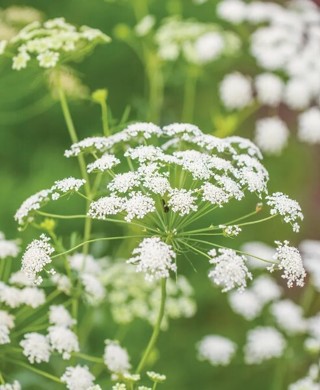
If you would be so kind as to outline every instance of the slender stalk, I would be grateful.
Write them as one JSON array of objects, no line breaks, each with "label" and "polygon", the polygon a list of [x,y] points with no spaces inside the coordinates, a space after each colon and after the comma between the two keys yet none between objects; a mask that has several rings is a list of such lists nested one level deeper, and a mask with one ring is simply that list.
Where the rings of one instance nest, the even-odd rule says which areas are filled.
[{"label": "slender stalk", "polygon": [[[184,238],[189,241],[193,241],[199,243],[203,243],[208,245],[213,246],[224,249],[231,249],[214,243],[202,240],[189,238]],[[264,262],[266,262],[272,264],[277,264],[276,262],[269,260],[264,259],[254,255],[250,254],[249,253],[234,249],[231,250],[233,250],[238,253],[255,258]]]},{"label": "slender stalk", "polygon": [[78,358],[89,361],[95,363],[100,364],[104,364],[104,362],[102,358],[99,358],[82,353],[75,352],[71,354],[73,355],[72,356],[78,357]]},{"label": "slender stalk", "polygon": [[36,368],[26,363],[19,361],[11,359],[6,358],[6,362],[7,361],[11,363],[22,367],[34,372],[55,382],[60,384],[64,383],[59,378],[50,374],[46,372]]},{"label": "slender stalk", "polygon": [[192,67],[188,69],[186,81],[184,87],[184,97],[183,101],[182,120],[184,122],[191,123],[193,120],[194,110],[195,104],[196,88],[198,71],[193,67]]},{"label": "slender stalk", "polygon": [[108,112],[107,105],[105,100],[104,100],[100,102],[101,106],[102,122],[103,128],[103,132],[106,137],[108,137],[111,135],[108,120]]},{"label": "slender stalk", "polygon": [[163,278],[161,282],[161,299],[160,308],[156,323],[154,327],[153,332],[150,339],[148,344],[138,365],[136,372],[138,375],[143,370],[150,354],[156,343],[160,331],[161,325],[165,310],[166,292],[166,278]]},{"label": "slender stalk", "polygon": [[138,238],[145,237],[145,235],[130,235],[126,236],[110,237],[105,237],[94,239],[89,240],[81,243],[61,253],[56,254],[51,257],[52,259],[58,257],[62,256],[66,254],[70,253],[79,248],[82,247],[87,244],[100,241],[113,240],[123,239],[130,238]]}]

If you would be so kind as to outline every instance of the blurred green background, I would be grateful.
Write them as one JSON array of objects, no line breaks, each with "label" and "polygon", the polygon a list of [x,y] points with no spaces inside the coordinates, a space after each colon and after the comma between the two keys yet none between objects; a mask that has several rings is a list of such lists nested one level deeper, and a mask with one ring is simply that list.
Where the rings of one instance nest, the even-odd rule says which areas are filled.
[{"label": "blurred green background", "polygon": [[[70,143],[58,102],[50,98],[42,81],[34,73],[12,72],[8,63],[4,61],[0,65],[0,154],[1,158],[0,181],[1,185],[0,212],[0,228],[9,238],[22,237],[28,241],[36,234],[30,229],[24,232],[18,232],[12,216],[24,199],[37,191],[50,186],[54,180],[77,174],[77,160],[63,158],[63,153]],[[249,389],[271,390],[277,361],[255,367],[245,367],[239,358],[233,366],[225,368],[214,368],[208,364],[197,361],[195,345],[205,334],[215,333],[227,336],[243,345],[246,329],[253,326],[231,312],[227,305],[225,295],[212,287],[206,277],[208,267],[202,259],[193,258],[193,262],[198,272],[194,272],[187,262],[183,270],[194,287],[199,311],[194,318],[172,321],[168,331],[160,334],[159,351],[162,358],[155,364],[155,369],[166,374],[169,380],[160,388],[171,390],[220,390]],[[290,239],[295,246],[304,238],[320,239],[320,162],[319,147],[312,147],[299,143],[292,136],[288,147],[280,157],[266,157],[264,162],[271,175],[270,189],[283,191],[299,201],[305,214],[305,222],[299,235],[293,235],[287,225],[270,222],[261,229],[249,228],[231,245],[240,246],[242,242],[257,240],[272,243],[274,239]],[[98,88],[107,88],[109,92],[109,104],[114,118],[120,119],[126,107],[131,106],[129,121],[145,121],[143,107],[146,86],[144,68],[134,52],[127,44],[115,38],[111,44],[99,47],[81,63],[74,65],[82,80],[92,91]],[[41,10],[47,18],[63,16],[71,23],[99,28],[112,37],[115,26],[122,22],[134,27],[136,22],[130,1],[77,0],[23,1],[1,0],[1,8],[13,5],[28,5]],[[225,69],[222,64],[218,73],[212,66],[198,85],[194,123],[210,134],[214,131],[208,119],[207,108],[215,104],[213,91]],[[187,0],[160,0],[149,2],[151,12],[159,20],[167,15],[180,9],[185,17],[191,17],[204,22],[215,22],[213,2],[200,7]],[[101,133],[100,111],[98,106],[89,101],[72,101],[71,108],[79,139]],[[85,341],[99,354],[103,351],[102,339],[114,337],[117,330],[111,323],[109,314],[102,315],[90,311],[91,327],[96,327],[97,331]],[[161,125],[181,120],[182,81],[167,88],[161,119]],[[124,343],[133,356],[137,355],[146,342],[146,334],[151,331],[146,323],[136,322],[126,335]],[[25,108],[35,102],[48,104],[48,109],[41,109],[31,117]],[[43,382],[34,382],[34,375],[27,389],[57,388]],[[252,135],[253,122],[246,121],[238,134],[244,136]],[[288,381],[296,379],[301,374],[290,367],[286,369]],[[81,230],[76,224],[60,229],[58,233],[63,233],[65,229]],[[230,211],[231,217],[243,214],[239,209]],[[307,362],[301,361],[298,367],[302,374]],[[249,66],[242,57],[239,67],[245,68]],[[243,202],[243,207],[248,211],[248,202]],[[293,297],[301,292],[291,291]]]}]

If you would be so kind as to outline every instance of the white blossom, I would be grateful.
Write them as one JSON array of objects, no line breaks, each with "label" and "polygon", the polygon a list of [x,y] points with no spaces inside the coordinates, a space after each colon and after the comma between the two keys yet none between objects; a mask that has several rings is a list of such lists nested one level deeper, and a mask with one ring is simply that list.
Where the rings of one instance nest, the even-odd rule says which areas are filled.
[{"label": "white blossom", "polygon": [[254,329],[249,331],[247,335],[247,341],[244,350],[245,356],[245,360],[247,364],[259,364],[266,360],[281,357],[283,354],[286,346],[286,342],[282,335],[275,328],[269,327],[258,327]]},{"label": "white blossom", "polygon": [[300,206],[297,201],[291,199],[286,195],[280,192],[278,192],[266,197],[267,201],[267,205],[270,206],[270,211],[271,215],[276,215],[278,214],[283,217],[284,223],[289,223],[293,226],[293,231],[298,232],[300,228],[299,225],[298,220],[303,220],[303,215]]},{"label": "white blossom", "polygon": [[216,366],[225,366],[229,364],[234,355],[236,351],[236,344],[228,339],[224,337],[216,335],[208,335],[203,338],[197,345],[198,355],[198,360],[207,360],[211,365]]},{"label": "white blossom", "polygon": [[320,109],[316,107],[313,107],[299,115],[298,120],[298,137],[301,141],[306,142],[312,144],[316,144],[320,143]]},{"label": "white blossom", "polygon": [[19,382],[15,380],[12,384],[7,383],[3,384],[0,385],[0,390],[21,390],[22,388]]},{"label": "white blossom", "polygon": [[32,279],[36,279],[36,283],[41,283],[42,278],[36,274],[40,273],[44,269],[47,264],[51,263],[52,260],[50,256],[54,251],[54,248],[49,244],[50,239],[46,235],[42,234],[39,239],[33,240],[28,246],[22,257],[22,270]]},{"label": "white blossom", "polygon": [[280,154],[283,149],[286,145],[288,140],[289,135],[289,131],[286,125],[282,120],[277,117],[270,117],[268,118],[261,119],[256,122],[255,137],[255,141],[256,143],[262,151],[268,154]]},{"label": "white blossom", "polygon": [[41,334],[33,332],[34,333],[28,333],[24,335],[24,339],[20,343],[20,345],[23,349],[23,353],[28,359],[31,364],[45,362],[49,362],[51,350],[47,337]]},{"label": "white blossom", "polygon": [[51,305],[49,308],[49,323],[58,326],[60,326],[68,328],[73,326],[76,322],[71,316],[69,312],[67,310],[63,305]]},{"label": "white blossom", "polygon": [[16,257],[20,251],[19,242],[18,240],[6,240],[4,235],[1,231],[0,234],[0,260],[5,258],[8,257]]},{"label": "white blossom", "polygon": [[223,249],[219,249],[218,254],[215,250],[211,250],[208,254],[212,257],[209,263],[214,264],[214,268],[210,271],[208,275],[212,282],[218,286],[223,288],[221,292],[226,292],[234,288],[238,288],[239,291],[243,291],[247,284],[246,280],[253,278],[247,267],[245,263],[246,262],[246,258],[237,254],[234,250],[225,248]]},{"label": "white blossom", "polygon": [[257,93],[257,100],[263,104],[273,107],[278,106],[281,102],[284,88],[284,84],[282,80],[277,76],[271,73],[263,73],[258,75],[255,79],[255,85]]},{"label": "white blossom", "polygon": [[96,378],[92,375],[87,366],[76,365],[75,367],[67,367],[64,373],[61,377],[61,381],[66,384],[67,390],[87,390],[95,384],[93,383]]},{"label": "white blossom", "polygon": [[70,359],[72,352],[79,352],[79,344],[78,339],[76,334],[69,329],[63,326],[52,326],[48,328],[48,337],[52,350],[56,351],[61,354],[62,354],[62,358],[66,360]]},{"label": "white blossom", "polygon": [[127,214],[125,220],[128,222],[135,218],[140,219],[144,218],[148,213],[155,211],[155,203],[153,199],[149,196],[145,195],[140,192],[132,192],[129,199],[127,199],[123,207]]},{"label": "white blossom", "polygon": [[121,347],[118,342],[110,340],[105,341],[106,344],[103,357],[105,363],[107,367],[111,372],[116,373],[123,374],[129,371],[131,367],[129,360],[129,356],[126,349]]},{"label": "white blossom", "polygon": [[169,195],[168,206],[175,212],[179,213],[180,217],[188,214],[192,211],[196,211],[197,210],[197,206],[195,203],[196,198],[193,196],[192,191],[189,191],[185,189],[174,189],[170,191]]},{"label": "white blossom", "polygon": [[146,238],[140,243],[138,247],[134,249],[132,253],[133,257],[128,260],[128,264],[136,264],[136,272],[141,272],[145,274],[145,279],[151,281],[163,278],[169,278],[169,270],[176,272],[177,267],[174,262],[176,255],[171,246],[162,241],[157,237],[153,237],[151,238]]},{"label": "white blossom", "polygon": [[272,304],[270,310],[275,319],[278,326],[285,331],[290,335],[293,335],[297,334],[302,333],[306,330],[306,322],[303,316],[303,311],[301,307],[293,302],[289,300],[281,300]]},{"label": "white blossom", "polygon": [[106,218],[110,215],[114,215],[117,214],[123,210],[124,206],[124,199],[116,196],[107,196],[99,199],[97,201],[91,202],[90,207],[88,212],[88,216],[98,219],[102,219],[102,220]]},{"label": "white blossom", "polygon": [[252,89],[250,80],[245,76],[239,73],[232,73],[226,76],[225,76],[220,85],[220,97],[223,103],[227,108],[231,110],[236,109],[242,109],[252,103]]},{"label": "white blossom", "polygon": [[306,276],[306,273],[304,269],[302,259],[299,251],[295,248],[288,245],[289,243],[288,241],[284,241],[283,243],[276,241],[277,246],[276,253],[273,258],[276,261],[277,265],[273,265],[268,269],[272,272],[276,266],[279,270],[283,270],[282,278],[286,279],[288,287],[293,287],[294,282],[298,286],[304,287],[304,280]]},{"label": "white blossom", "polygon": [[87,166],[87,170],[89,174],[90,173],[94,171],[98,171],[103,172],[112,169],[112,168],[120,163],[120,160],[113,155],[107,153],[103,155],[103,156]]},{"label": "white blossom", "polygon": [[252,320],[258,316],[261,312],[263,307],[262,303],[253,291],[249,290],[246,290],[241,292],[235,291],[231,292],[228,297],[229,303],[233,311],[243,317],[247,320]]}]

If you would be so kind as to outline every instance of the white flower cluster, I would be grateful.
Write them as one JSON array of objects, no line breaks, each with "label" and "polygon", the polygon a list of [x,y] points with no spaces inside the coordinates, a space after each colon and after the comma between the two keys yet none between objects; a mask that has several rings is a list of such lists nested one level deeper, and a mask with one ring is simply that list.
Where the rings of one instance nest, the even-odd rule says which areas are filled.
[{"label": "white flower cluster", "polygon": [[174,61],[181,57],[186,61],[190,63],[201,65],[217,60],[225,51],[232,50],[238,47],[239,42],[234,33],[222,31],[217,25],[207,24],[191,20],[181,20],[176,17],[171,17],[164,20],[155,34],[155,39],[158,49],[158,54],[161,59],[165,61]]},{"label": "white flower cluster", "polygon": [[20,251],[19,242],[18,240],[6,240],[4,235],[1,231],[0,234],[0,260],[2,260],[8,257],[16,257]]},{"label": "white flower cluster", "polygon": [[235,353],[237,347],[235,343],[224,337],[216,335],[207,335],[197,344],[198,356],[198,360],[207,360],[211,365],[216,366],[220,365],[224,366],[229,364]]},{"label": "white flower cluster", "polygon": [[22,388],[20,384],[16,379],[13,383],[9,383],[1,384],[0,386],[0,390],[21,390]]},{"label": "white flower cluster", "polygon": [[[320,56],[319,34],[320,26],[320,10],[311,0],[301,1],[292,1],[283,5],[267,2],[253,1],[249,3],[242,0],[222,0],[217,7],[218,15],[223,19],[233,24],[247,23],[254,32],[249,35],[250,53],[257,63],[262,72],[256,75],[254,79],[236,72],[226,75],[220,87],[220,98],[227,109],[243,109],[255,103],[272,107],[278,107],[283,104],[293,111],[298,111],[298,138],[302,141],[313,144],[320,142],[320,113],[319,109],[320,101],[320,78],[319,74]],[[270,117],[258,122],[255,137],[257,143],[264,152],[271,154],[279,154],[286,145],[289,134],[287,127],[281,119]]]},{"label": "white flower cluster", "polygon": [[14,316],[10,314],[6,311],[4,310],[0,310],[0,345],[6,344],[10,343],[10,330],[15,327],[14,326]]},{"label": "white flower cluster", "polygon": [[286,342],[284,338],[279,331],[274,328],[270,327],[258,327],[254,329],[249,331],[247,337],[247,342],[244,348],[245,360],[247,364],[259,364],[264,361],[269,359],[281,357],[283,354],[286,347]]},{"label": "white flower cluster", "polygon": [[94,386],[94,382],[95,378],[87,366],[77,365],[73,367],[70,366],[66,368],[65,373],[61,377],[61,381],[66,384],[67,390],[88,390],[92,389],[92,390],[96,389],[96,390],[100,389],[100,386],[96,387]]},{"label": "white flower cluster", "polygon": [[266,197],[267,203],[271,209],[271,215],[278,215],[282,216],[285,223],[290,223],[292,226],[294,232],[298,232],[300,228],[298,222],[303,220],[303,215],[301,211],[300,205],[296,201],[291,199],[286,195],[280,192],[278,192]]},{"label": "white flower cluster", "polygon": [[238,291],[233,291],[229,293],[228,298],[230,306],[234,312],[242,316],[247,320],[252,320],[256,318],[262,311],[265,305],[279,298],[281,294],[281,289],[272,278],[266,275],[263,275],[256,278],[251,286],[244,291],[240,292]]},{"label": "white flower cluster", "polygon": [[57,200],[63,195],[70,193],[79,191],[80,188],[85,184],[85,180],[81,179],[77,179],[73,177],[69,177],[64,179],[56,181],[49,189],[42,190],[31,196],[25,200],[17,211],[14,218],[21,226],[25,224],[33,221],[35,212],[37,211],[51,200]]},{"label": "white flower cluster", "polygon": [[26,68],[31,60],[35,59],[40,67],[45,68],[54,68],[58,63],[70,58],[79,56],[83,52],[99,43],[105,43],[110,41],[110,38],[99,30],[84,26],[78,30],[72,25],[68,23],[62,18],[55,18],[42,23],[36,21],[29,24],[25,27],[15,36],[7,41],[2,41],[2,52],[7,48],[17,53],[13,58],[13,62],[12,69],[19,70]]},{"label": "white flower cluster", "polygon": [[75,320],[70,315],[68,311],[63,306],[59,305],[57,306],[51,306],[49,312],[49,322],[53,325],[48,327],[48,334],[46,335],[34,332],[25,334],[23,339],[20,343],[20,345],[23,349],[23,353],[28,359],[31,364],[44,362],[48,362],[52,352],[56,351],[61,354],[63,359],[70,359],[72,352],[79,352],[79,346],[78,339],[75,333],[68,329],[75,324]]},{"label": "white flower cluster", "polygon": [[[288,245],[290,243],[287,241],[282,242],[276,242],[277,246],[276,253],[273,258],[277,263],[276,267],[281,270],[283,270],[282,278],[287,279],[287,283],[288,287],[292,287],[294,282],[298,286],[304,286],[304,280],[306,276],[306,273],[304,269],[302,259],[299,251],[295,248]],[[273,271],[275,267],[275,264],[268,268]]]},{"label": "white flower cluster", "polygon": [[[136,318],[143,319],[154,325],[157,319],[161,294],[160,287],[145,280],[142,274],[136,273],[134,269],[119,261],[116,263],[108,266],[101,274],[101,279],[107,290],[106,298],[109,304],[112,316],[115,322],[121,324],[126,324],[130,323]],[[177,275],[175,280],[167,279],[167,289],[166,308],[161,327],[167,329],[169,320],[184,317],[189,318],[193,316],[196,310],[196,305],[193,296],[194,291],[186,278],[181,275]]]},{"label": "white flower cluster", "polygon": [[83,293],[85,301],[91,306],[95,306],[101,303],[105,299],[106,295],[106,291],[102,283],[101,278],[101,272],[105,265],[103,261],[99,261],[90,255],[84,255],[81,253],[76,253],[69,257],[69,261],[71,269],[75,271],[80,282],[83,287]]},{"label": "white flower cluster", "polygon": [[175,262],[176,255],[171,246],[162,241],[157,237],[153,237],[151,238],[146,238],[140,243],[138,247],[133,250],[133,256],[127,262],[130,264],[136,264],[136,272],[141,272],[145,274],[145,280],[151,281],[169,277],[169,271],[176,272],[177,268]]},{"label": "white flower cluster", "polygon": [[[45,295],[44,291],[36,287],[31,287],[19,288],[0,282],[0,302],[12,309],[25,305],[29,306],[33,308],[36,308],[45,303]],[[11,284],[15,284],[14,280]]]},{"label": "white flower cluster", "polygon": [[29,278],[34,281],[35,284],[41,284],[42,280],[42,277],[37,275],[52,261],[51,256],[54,251],[54,249],[49,242],[51,239],[44,234],[42,234],[39,239],[34,240],[29,244],[24,253],[22,259],[22,271],[26,273]]},{"label": "white flower cluster", "polygon": [[[194,124],[176,123],[161,128],[151,123],[134,123],[121,131],[108,137],[97,137],[87,138],[74,144],[65,153],[66,157],[77,156],[85,152],[95,158],[87,167],[88,173],[104,173],[107,178],[107,184],[99,193],[100,198],[93,200],[90,205],[88,214],[91,218],[112,221],[115,215],[122,217],[125,221],[135,224],[137,219],[142,227],[154,226],[162,237],[157,237],[154,230],[134,251],[129,263],[136,263],[138,272],[144,272],[149,280],[168,276],[170,270],[176,271],[174,244],[177,226],[183,226],[184,221],[192,220],[191,215],[197,216],[206,208],[222,207],[234,200],[241,201],[248,193],[255,193],[263,200],[267,191],[268,173],[260,162],[261,154],[258,148],[248,140],[235,136],[222,139],[203,133]],[[229,259],[217,262],[210,276],[226,291],[234,287],[245,288],[245,278],[251,277],[242,257],[228,251],[230,256],[220,255]],[[285,222],[292,224],[295,231],[299,228],[298,222],[303,217],[298,203],[290,199],[285,195],[277,193],[265,198],[270,206],[272,215],[281,215]],[[241,226],[219,224],[215,229],[230,237],[241,233]],[[174,222],[169,231],[164,221],[167,218]],[[170,234],[169,245],[164,242]],[[121,160],[121,171],[117,174],[120,164]]]},{"label": "white flower cluster", "polygon": [[104,352],[104,360],[105,364],[109,370],[113,373],[118,374],[123,374],[128,373],[131,367],[130,361],[129,360],[129,356],[126,349],[122,348],[117,341],[107,340],[105,342],[106,344]]},{"label": "white flower cluster", "polygon": [[310,279],[309,279],[316,291],[320,293],[320,241],[314,240],[304,240],[300,243],[299,248],[301,251],[304,265],[309,275]]},{"label": "white flower cluster", "polygon": [[234,250],[230,249],[219,249],[218,254],[215,248],[209,252],[209,256],[211,256],[210,263],[214,264],[214,268],[209,272],[209,277],[213,283],[223,288],[222,291],[226,292],[237,287],[239,291],[243,291],[247,284],[247,279],[252,279],[252,275],[249,271],[246,265],[246,258],[243,256],[237,254]]}]

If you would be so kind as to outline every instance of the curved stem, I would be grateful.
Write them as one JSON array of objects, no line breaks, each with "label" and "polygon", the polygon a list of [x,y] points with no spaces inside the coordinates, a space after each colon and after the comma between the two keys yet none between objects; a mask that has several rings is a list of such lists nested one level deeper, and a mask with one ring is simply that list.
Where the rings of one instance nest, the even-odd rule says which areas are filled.
[{"label": "curved stem", "polygon": [[157,320],[151,337],[142,357],[136,371],[137,374],[141,373],[144,367],[151,352],[155,345],[160,331],[161,325],[165,310],[166,292],[166,278],[164,278],[161,282],[161,299],[160,308]]}]

